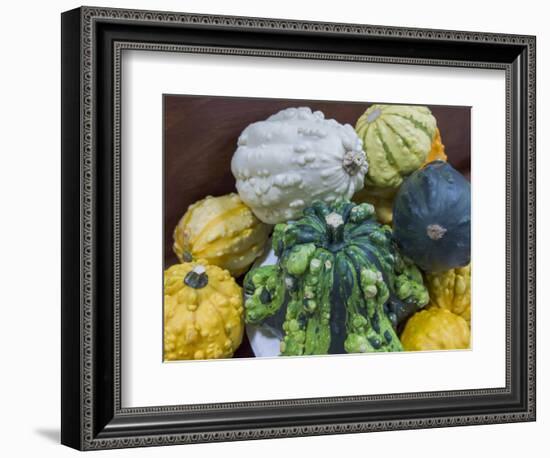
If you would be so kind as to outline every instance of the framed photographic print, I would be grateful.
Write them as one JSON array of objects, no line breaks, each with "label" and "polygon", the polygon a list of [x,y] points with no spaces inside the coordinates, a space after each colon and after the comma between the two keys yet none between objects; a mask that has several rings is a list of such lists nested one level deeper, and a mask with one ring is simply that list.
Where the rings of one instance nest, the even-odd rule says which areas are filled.
[{"label": "framed photographic print", "polygon": [[62,14],[62,443],[81,450],[526,421],[535,420],[535,37],[526,36],[83,7]]}]

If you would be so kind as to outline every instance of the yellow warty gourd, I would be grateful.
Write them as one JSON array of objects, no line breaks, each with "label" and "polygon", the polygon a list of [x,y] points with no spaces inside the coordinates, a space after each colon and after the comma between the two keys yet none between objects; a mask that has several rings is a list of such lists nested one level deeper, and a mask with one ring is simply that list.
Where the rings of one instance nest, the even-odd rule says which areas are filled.
[{"label": "yellow warty gourd", "polygon": [[470,265],[438,273],[428,273],[426,276],[426,281],[430,296],[430,301],[431,305],[446,309],[460,316],[470,323],[471,300],[471,292],[470,288],[471,282],[471,263]]},{"label": "yellow warty gourd", "polygon": [[209,196],[191,205],[179,222],[174,231],[174,250],[180,261],[184,262],[199,258],[204,259],[209,263],[228,270],[235,278],[244,273],[257,257],[261,255],[265,247],[270,230],[270,226],[262,223],[242,201],[235,192],[227,195],[216,197]]},{"label": "yellow warty gourd", "polygon": [[164,360],[210,359],[231,357],[242,341],[244,326],[243,303],[242,290],[228,272],[216,266],[207,265],[205,261],[200,261],[173,265],[164,272]]},{"label": "yellow warty gourd", "polygon": [[[392,208],[394,198],[399,188],[387,187],[375,187],[367,184],[366,187],[359,191],[354,195],[352,200],[357,203],[362,203],[366,202],[374,205],[378,221],[384,224],[392,224],[393,218]],[[435,160],[441,160],[446,161],[447,157],[445,153],[445,148],[442,142],[440,132],[436,127],[434,138],[432,142],[431,149],[426,158],[424,165]]]},{"label": "yellow warty gourd", "polygon": [[408,321],[401,336],[401,340],[404,350],[409,351],[444,350],[459,349],[466,349],[470,347],[470,329],[467,322],[459,316],[454,314],[448,310],[436,307],[430,307],[430,308],[422,310],[413,315]]}]

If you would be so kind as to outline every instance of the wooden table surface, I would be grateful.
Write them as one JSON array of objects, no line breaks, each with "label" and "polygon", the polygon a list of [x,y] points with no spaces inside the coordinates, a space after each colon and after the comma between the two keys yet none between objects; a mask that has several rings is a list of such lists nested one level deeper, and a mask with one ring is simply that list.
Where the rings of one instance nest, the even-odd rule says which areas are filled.
[{"label": "wooden table surface", "polygon": [[[209,195],[217,196],[235,191],[235,181],[230,169],[231,158],[236,148],[237,138],[248,124],[265,119],[276,112],[289,107],[306,106],[323,112],[326,118],[334,118],[339,122],[354,125],[358,118],[373,102],[344,102],[304,100],[243,98],[206,96],[164,95],[164,260],[165,268],[178,262],[172,250],[173,230],[189,205]],[[470,107],[428,105],[437,121],[450,163],[469,178],[470,166]],[[253,356],[246,338],[234,356],[243,357]]]}]

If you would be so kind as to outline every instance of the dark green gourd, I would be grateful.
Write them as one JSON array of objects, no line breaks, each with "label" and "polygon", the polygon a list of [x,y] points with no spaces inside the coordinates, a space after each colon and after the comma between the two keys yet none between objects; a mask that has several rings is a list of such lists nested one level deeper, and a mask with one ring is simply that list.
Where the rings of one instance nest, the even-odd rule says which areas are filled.
[{"label": "dark green gourd", "polygon": [[273,317],[284,315],[281,349],[282,355],[306,355],[348,352],[352,353],[376,351],[401,351],[402,347],[394,329],[397,324],[397,316],[386,304],[391,296],[414,306],[415,311],[428,303],[428,293],[422,282],[422,276],[415,266],[404,261],[393,243],[391,229],[376,222],[372,204],[357,205],[344,200],[330,204],[315,202],[304,211],[301,220],[275,225],[273,237],[273,248],[278,258],[277,264],[252,269],[245,278],[244,285],[247,298],[245,305],[245,318],[248,323],[259,324],[272,321]]},{"label": "dark green gourd", "polygon": [[398,244],[402,253],[407,256],[422,269],[429,272],[446,271],[470,263],[470,220],[471,216],[470,183],[448,163],[441,161],[434,161],[412,174],[404,181],[395,198],[393,209],[393,223],[394,237]]}]

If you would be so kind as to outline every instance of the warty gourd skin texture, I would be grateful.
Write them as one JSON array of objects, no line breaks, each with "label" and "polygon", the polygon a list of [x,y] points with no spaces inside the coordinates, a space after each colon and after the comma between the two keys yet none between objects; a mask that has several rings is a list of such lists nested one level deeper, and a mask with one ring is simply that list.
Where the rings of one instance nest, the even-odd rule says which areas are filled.
[{"label": "warty gourd skin texture", "polygon": [[315,200],[333,202],[341,198],[351,198],[356,191],[362,189],[368,166],[362,143],[350,124],[343,125],[332,119],[325,119],[324,114],[306,107],[284,109],[264,120],[249,125],[239,136],[237,149],[232,158],[231,169],[236,181],[236,187],[243,202],[250,207],[256,216],[265,223],[274,224],[291,220],[300,217],[303,210]]},{"label": "warty gourd skin texture", "polygon": [[304,211],[302,219],[275,226],[272,244],[278,259],[277,264],[254,268],[244,277],[246,323],[259,324],[278,314],[283,314],[281,354],[290,356],[335,353],[356,353],[386,351],[401,351],[402,347],[395,331],[398,319],[394,311],[385,307],[391,296],[410,304],[416,311],[426,305],[429,299],[421,274],[415,266],[402,258],[393,243],[391,229],[376,222],[372,204],[355,205],[344,199],[331,204],[316,201]]}]

